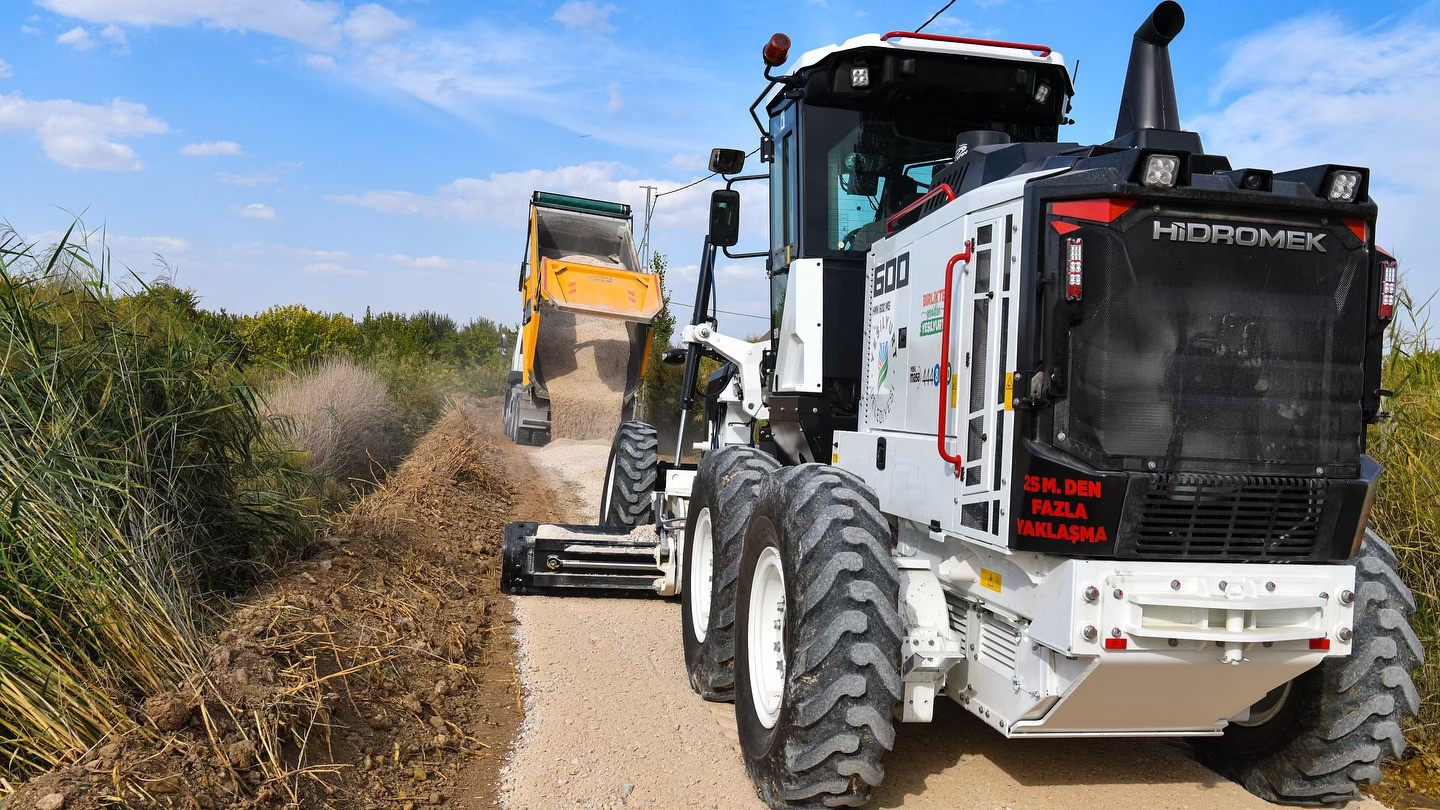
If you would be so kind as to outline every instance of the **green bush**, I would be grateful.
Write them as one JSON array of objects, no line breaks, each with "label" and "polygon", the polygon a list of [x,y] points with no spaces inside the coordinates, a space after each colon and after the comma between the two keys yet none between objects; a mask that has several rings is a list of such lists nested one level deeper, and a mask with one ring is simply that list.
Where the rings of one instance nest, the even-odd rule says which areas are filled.
[{"label": "green bush", "polygon": [[110,731],[131,724],[129,709],[138,698],[161,693],[198,671],[199,640],[208,611],[206,595],[240,588],[259,570],[302,548],[312,536],[310,481],[275,444],[236,363],[241,348],[227,331],[194,315],[193,299],[161,286],[118,297],[85,246],[65,240],[47,252],[24,244],[13,232],[0,234],[0,371],[0,738],[0,789],[84,751]]},{"label": "green bush", "polygon": [[292,368],[315,363],[330,356],[353,353],[360,347],[361,336],[356,324],[348,315],[315,312],[301,305],[276,305],[256,315],[239,318],[238,329],[247,347],[258,357]]}]

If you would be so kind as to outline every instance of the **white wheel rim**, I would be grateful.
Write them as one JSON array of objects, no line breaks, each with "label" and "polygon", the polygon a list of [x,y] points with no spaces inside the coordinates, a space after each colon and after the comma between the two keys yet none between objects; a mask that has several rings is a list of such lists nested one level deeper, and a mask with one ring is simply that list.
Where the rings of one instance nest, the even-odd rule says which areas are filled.
[{"label": "white wheel rim", "polygon": [[1293,682],[1288,682],[1269,693],[1259,701],[1251,706],[1249,716],[1243,721],[1236,721],[1236,725],[1247,727],[1254,727],[1263,725],[1269,722],[1279,715],[1289,698]]},{"label": "white wheel rim", "polygon": [[773,728],[780,713],[785,685],[784,617],[786,608],[784,579],[778,550],[770,545],[764,549],[758,558],[749,596],[748,647],[748,670],[752,702],[759,720],[765,728]]},{"label": "white wheel rim", "polygon": [[685,591],[690,601],[692,630],[697,640],[703,643],[707,637],[712,601],[714,568],[712,523],[710,510],[706,506],[697,514],[692,542],[691,557],[687,567],[688,575]]}]

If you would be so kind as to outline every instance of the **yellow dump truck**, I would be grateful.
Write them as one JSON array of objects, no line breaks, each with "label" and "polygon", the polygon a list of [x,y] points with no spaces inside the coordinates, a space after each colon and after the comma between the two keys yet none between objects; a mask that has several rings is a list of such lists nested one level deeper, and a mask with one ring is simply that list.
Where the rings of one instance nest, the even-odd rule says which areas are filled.
[{"label": "yellow dump truck", "polygon": [[645,368],[652,322],[664,303],[659,276],[641,268],[635,249],[631,208],[624,204],[536,191],[530,203],[526,250],[518,284],[522,297],[522,323],[513,352],[504,409],[506,433],[519,444],[542,444],[552,438],[610,439],[620,422],[630,417]]}]

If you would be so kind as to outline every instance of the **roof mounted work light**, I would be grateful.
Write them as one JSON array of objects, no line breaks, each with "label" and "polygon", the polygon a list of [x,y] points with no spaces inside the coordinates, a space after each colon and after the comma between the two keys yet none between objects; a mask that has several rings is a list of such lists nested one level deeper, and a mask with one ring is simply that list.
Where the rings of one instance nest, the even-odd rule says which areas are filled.
[{"label": "roof mounted work light", "polygon": [[1181,161],[1178,156],[1166,154],[1152,154],[1145,157],[1141,181],[1143,185],[1149,188],[1156,188],[1167,189],[1175,187],[1179,177]]},{"label": "roof mounted work light", "polygon": [[1329,200],[1339,202],[1355,202],[1362,178],[1361,172],[1347,169],[1337,169],[1332,172],[1326,182],[1325,189],[1325,195]]}]

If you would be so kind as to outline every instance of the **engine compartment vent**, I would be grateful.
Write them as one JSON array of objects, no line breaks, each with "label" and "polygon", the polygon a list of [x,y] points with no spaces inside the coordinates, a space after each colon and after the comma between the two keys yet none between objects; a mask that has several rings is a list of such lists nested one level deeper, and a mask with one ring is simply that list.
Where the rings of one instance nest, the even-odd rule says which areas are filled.
[{"label": "engine compartment vent", "polygon": [[980,636],[977,654],[977,661],[1004,675],[1013,675],[1016,670],[1020,637],[1020,630],[1012,624],[989,613],[981,613]]},{"label": "engine compartment vent", "polygon": [[1132,530],[1123,535],[1116,552],[1121,557],[1165,559],[1292,560],[1311,558],[1321,536],[1329,485],[1324,478],[1176,474],[1149,476]]}]

